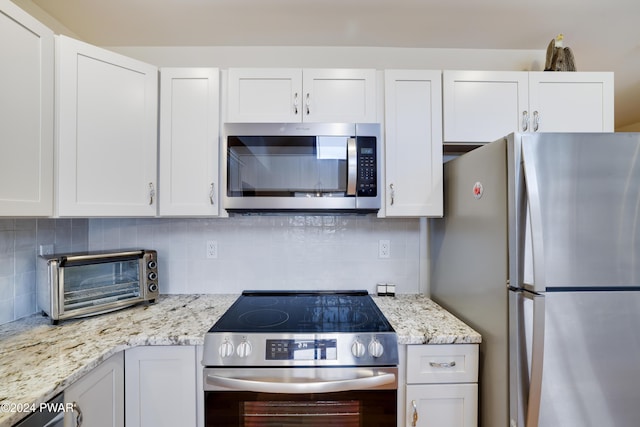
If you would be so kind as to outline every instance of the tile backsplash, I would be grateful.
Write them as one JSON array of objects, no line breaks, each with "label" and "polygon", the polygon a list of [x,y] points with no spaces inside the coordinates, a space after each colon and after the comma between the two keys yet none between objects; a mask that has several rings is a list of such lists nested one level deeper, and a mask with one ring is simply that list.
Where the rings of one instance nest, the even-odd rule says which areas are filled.
[{"label": "tile backsplash", "polygon": [[[229,218],[199,219],[90,219],[89,224],[89,246],[91,250],[116,249],[139,247],[157,249],[159,261],[160,291],[166,294],[199,293],[237,293],[246,289],[366,289],[373,293],[378,282],[396,283],[396,293],[420,293],[420,227],[418,219],[382,219],[366,216],[282,216],[236,216]],[[390,240],[390,258],[379,259],[378,247],[379,240]],[[207,241],[214,241],[217,245],[217,258],[207,258]]]},{"label": "tile backsplash", "polygon": [[24,219],[2,218],[0,222],[0,324],[9,322],[31,314],[37,311],[36,298],[36,259],[40,245],[53,245],[56,252],[77,251],[86,250],[88,246],[88,219]]},{"label": "tile backsplash", "polygon": [[[0,219],[0,325],[37,312],[35,267],[40,245],[53,245],[55,252],[120,249],[138,247],[158,250],[160,291],[165,294],[206,293],[238,293],[246,289],[322,289],[365,289],[374,293],[379,282],[396,284],[396,293],[423,293],[425,286],[421,276],[425,262],[420,219],[380,219],[369,216],[236,216],[228,218],[70,219],[32,219],[12,218]],[[389,258],[379,258],[379,240],[389,241]],[[207,242],[215,242],[217,249],[216,258],[207,258]]]}]

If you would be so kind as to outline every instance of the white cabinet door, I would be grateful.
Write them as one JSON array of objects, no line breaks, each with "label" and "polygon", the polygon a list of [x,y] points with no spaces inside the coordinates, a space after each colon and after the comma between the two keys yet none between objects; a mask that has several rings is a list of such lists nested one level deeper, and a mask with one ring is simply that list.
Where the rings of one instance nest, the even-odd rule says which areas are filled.
[{"label": "white cabinet door", "polygon": [[529,72],[529,95],[531,131],[538,132],[614,132],[614,78],[613,73],[607,72]]},{"label": "white cabinet door", "polygon": [[126,427],[160,427],[197,426],[197,393],[203,392],[197,388],[196,372],[196,348],[192,346],[143,346],[125,350],[125,363],[127,371],[125,385],[126,407]]},{"label": "white cabinet door", "polygon": [[523,125],[523,119],[528,109],[528,73],[513,71],[455,71],[445,70],[442,75],[443,89],[444,141],[452,143],[480,143],[493,141],[513,132],[523,132],[528,130]]},{"label": "white cabinet door", "polygon": [[308,122],[376,123],[376,75],[375,70],[369,69],[303,69],[303,121]]},{"label": "white cabinet door", "polygon": [[443,212],[442,147],[441,71],[399,70],[385,70],[385,130],[386,134],[385,163],[385,186],[386,192],[385,215],[401,217],[442,216]]},{"label": "white cabinet door", "polygon": [[376,122],[376,76],[374,69],[312,69],[278,68],[271,69],[231,68],[228,72],[227,114],[226,122],[265,122],[284,123],[307,122],[324,122],[363,123]]},{"label": "white cabinet door", "polygon": [[160,216],[200,215],[215,216],[219,215],[219,184],[218,177],[219,145],[219,70],[215,68],[162,68],[160,74],[160,173],[159,204]]},{"label": "white cabinet door", "polygon": [[67,388],[64,393],[64,401],[74,405],[74,412],[65,412],[64,421],[64,427],[71,427],[87,426],[96,427],[124,427],[124,360],[123,351],[112,356],[97,367]]},{"label": "white cabinet door", "polygon": [[52,31],[8,0],[0,0],[0,108],[0,184],[0,216],[51,216],[53,212],[54,88],[54,36]]},{"label": "white cabinet door", "polygon": [[226,122],[298,122],[302,120],[302,70],[295,68],[254,69],[250,68],[229,68],[228,73],[227,117]]},{"label": "white cabinet door", "polygon": [[406,385],[406,425],[410,426],[417,415],[417,420],[415,426],[422,427],[477,427],[477,384],[468,384]]},{"label": "white cabinet door", "polygon": [[56,95],[59,115],[57,165],[58,215],[63,216],[152,216],[156,213],[157,125],[157,67],[63,36],[56,36],[56,60],[58,75]]}]

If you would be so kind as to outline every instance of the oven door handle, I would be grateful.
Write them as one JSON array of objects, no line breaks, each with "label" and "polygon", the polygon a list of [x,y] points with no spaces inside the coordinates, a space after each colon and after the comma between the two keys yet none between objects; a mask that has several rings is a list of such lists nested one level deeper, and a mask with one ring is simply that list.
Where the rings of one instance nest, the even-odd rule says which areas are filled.
[{"label": "oven door handle", "polygon": [[281,393],[298,394],[323,393],[371,389],[394,383],[396,382],[396,377],[394,373],[384,373],[376,375],[353,379],[324,381],[302,382],[278,382],[268,381],[258,378],[232,378],[209,374],[206,377],[207,383],[213,385],[241,391],[246,391],[266,393]]}]

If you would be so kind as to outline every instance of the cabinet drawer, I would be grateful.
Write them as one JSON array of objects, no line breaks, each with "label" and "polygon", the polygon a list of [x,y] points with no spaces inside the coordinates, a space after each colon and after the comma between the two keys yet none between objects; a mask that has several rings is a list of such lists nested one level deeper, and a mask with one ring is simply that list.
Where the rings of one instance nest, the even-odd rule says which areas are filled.
[{"label": "cabinet drawer", "polygon": [[475,344],[454,344],[450,345],[407,345],[407,384],[430,383],[452,383],[477,382],[478,374],[478,361],[479,346]]}]

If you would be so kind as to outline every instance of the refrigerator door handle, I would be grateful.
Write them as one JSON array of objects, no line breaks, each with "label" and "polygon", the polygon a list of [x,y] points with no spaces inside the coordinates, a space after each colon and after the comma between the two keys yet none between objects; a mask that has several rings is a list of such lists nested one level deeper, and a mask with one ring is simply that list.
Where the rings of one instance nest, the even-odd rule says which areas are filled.
[{"label": "refrigerator door handle", "polygon": [[537,169],[535,162],[534,145],[532,140],[526,141],[523,137],[522,150],[523,167],[529,210],[530,226],[533,262],[533,290],[536,292],[544,292],[546,288],[544,244],[542,213],[538,184]]},{"label": "refrigerator door handle", "polygon": [[534,295],[530,298],[533,300],[532,340],[531,349],[531,365],[528,400],[527,404],[526,427],[537,427],[540,414],[543,370],[545,327],[545,298],[541,295]]}]

